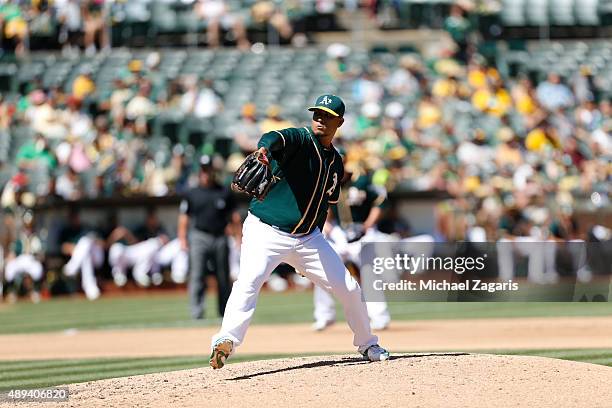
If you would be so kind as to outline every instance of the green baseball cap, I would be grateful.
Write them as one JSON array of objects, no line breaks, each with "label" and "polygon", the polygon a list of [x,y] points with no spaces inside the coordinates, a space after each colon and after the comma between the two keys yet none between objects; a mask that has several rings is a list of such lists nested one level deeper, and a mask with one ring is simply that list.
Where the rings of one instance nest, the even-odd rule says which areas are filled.
[{"label": "green baseball cap", "polygon": [[335,95],[329,94],[324,94],[326,95],[319,96],[316,101],[314,106],[309,107],[308,110],[311,111],[318,109],[328,112],[334,116],[341,117],[345,114],[345,105],[341,98]]}]

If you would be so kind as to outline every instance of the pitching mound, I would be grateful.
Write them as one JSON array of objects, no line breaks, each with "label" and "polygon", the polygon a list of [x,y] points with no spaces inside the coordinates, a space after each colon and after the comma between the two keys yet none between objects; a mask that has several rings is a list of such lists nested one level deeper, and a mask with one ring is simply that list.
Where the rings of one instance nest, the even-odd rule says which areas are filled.
[{"label": "pitching mound", "polygon": [[483,355],[460,353],[433,353],[429,354],[396,354],[388,362],[368,363],[355,356],[337,356],[284,359],[231,364],[217,371],[207,368],[121,378],[70,385],[71,397],[66,406],[109,407],[204,407],[270,407],[277,406],[346,407],[477,407],[585,407],[608,406],[612,400],[612,368],[588,364],[536,357]]}]

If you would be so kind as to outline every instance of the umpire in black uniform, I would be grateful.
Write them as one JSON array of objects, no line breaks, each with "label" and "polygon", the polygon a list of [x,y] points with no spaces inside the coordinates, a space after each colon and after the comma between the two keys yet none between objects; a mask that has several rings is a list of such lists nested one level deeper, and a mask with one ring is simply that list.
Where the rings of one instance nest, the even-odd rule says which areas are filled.
[{"label": "umpire in black uniform", "polygon": [[204,315],[204,297],[206,289],[206,270],[208,265],[212,265],[217,280],[219,313],[222,317],[231,291],[231,284],[229,274],[229,254],[228,241],[225,231],[228,222],[236,219],[235,206],[231,191],[217,183],[211,157],[206,155],[201,157],[198,186],[188,191],[181,203],[177,234],[183,249],[188,250],[190,269],[189,288],[191,316],[195,319],[202,319]]}]

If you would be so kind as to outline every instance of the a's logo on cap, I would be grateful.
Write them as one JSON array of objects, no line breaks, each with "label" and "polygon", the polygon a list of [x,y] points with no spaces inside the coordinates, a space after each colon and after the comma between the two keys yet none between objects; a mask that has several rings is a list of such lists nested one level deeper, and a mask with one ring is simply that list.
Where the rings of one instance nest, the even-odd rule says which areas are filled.
[{"label": "a's logo on cap", "polygon": [[328,105],[332,103],[332,100],[326,96],[324,96],[320,103],[326,105]]}]

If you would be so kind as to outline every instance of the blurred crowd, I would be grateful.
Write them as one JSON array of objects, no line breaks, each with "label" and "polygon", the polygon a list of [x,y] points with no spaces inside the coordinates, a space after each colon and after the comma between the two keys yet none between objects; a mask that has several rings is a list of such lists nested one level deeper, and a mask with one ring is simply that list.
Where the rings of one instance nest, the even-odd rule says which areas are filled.
[{"label": "blurred crowd", "polygon": [[[346,169],[357,178],[364,176],[372,186],[394,193],[439,192],[447,197],[436,206],[436,241],[472,240],[479,241],[528,237],[544,240],[610,240],[610,230],[599,225],[580,225],[575,215],[579,203],[590,210],[610,207],[612,166],[612,117],[611,94],[586,65],[565,78],[553,69],[544,76],[522,74],[513,78],[475,52],[466,15],[470,8],[460,4],[453,7],[444,25],[456,46],[443,55],[428,60],[418,53],[371,53],[367,61],[357,64],[349,58],[353,50],[345,44],[330,45],[324,69],[329,83],[350,91],[340,96],[348,102],[345,121],[334,144],[346,153]],[[84,69],[68,87],[45,87],[40,78],[25,85],[17,99],[0,99],[0,142],[20,140],[19,129],[29,135],[3,167],[16,168],[2,189],[0,204],[7,213],[16,214],[20,224],[11,240],[26,243],[28,254],[41,252],[41,243],[29,238],[32,215],[25,210],[37,204],[78,201],[87,198],[181,195],[197,182],[198,157],[203,154],[214,155],[213,165],[226,185],[246,155],[254,150],[262,133],[287,127],[309,125],[304,116],[287,115],[282,101],[259,111],[256,100],[242,106],[240,118],[219,130],[230,144],[221,152],[213,142],[198,145],[153,135],[157,117],[168,114],[178,115],[181,121],[200,120],[215,122],[225,110],[223,98],[210,78],[185,74],[168,82],[160,70],[160,53],[151,51],[146,58],[131,60],[115,78],[109,96],[101,98],[91,71]],[[25,52],[27,32],[48,15],[60,22],[68,53],[73,51],[72,34],[85,32],[85,50],[89,55],[108,46],[104,14],[107,6],[103,0],[80,1],[22,2],[0,1],[0,24],[5,39],[13,39],[16,52]],[[193,5],[200,18],[207,20],[209,45],[217,46],[219,28],[232,30],[239,48],[250,46],[244,32],[245,19],[227,9],[224,1],[200,0]],[[289,39],[295,34],[289,12],[262,0],[249,8],[250,18],[263,18]],[[393,204],[381,221],[381,229],[405,237],[422,231],[413,231]],[[317,1],[319,12],[333,12],[335,2]],[[92,243],[86,239],[80,247],[87,247],[93,263]],[[100,295],[90,286],[84,289],[92,299]],[[76,240],[88,236],[81,232],[73,234]],[[27,268],[38,275],[39,266]],[[12,243],[2,242],[6,252]],[[398,60],[390,65],[385,58]],[[109,242],[99,244],[109,250]],[[130,242],[144,242],[151,237]]]},{"label": "blurred crowd", "polygon": [[[246,1],[238,4],[220,0],[156,1],[137,0],[128,2],[124,0],[0,0],[0,43],[2,50],[13,51],[17,57],[22,57],[28,52],[31,37],[46,39],[43,48],[61,48],[65,55],[77,55],[81,49],[88,56],[93,56],[97,50],[109,50],[113,27],[128,19],[150,24],[154,31],[158,29],[154,24],[169,25],[166,29],[172,31],[190,30],[200,31],[206,35],[206,42],[209,47],[217,47],[225,43],[226,38],[241,49],[248,49],[250,45],[247,30],[270,31],[274,35],[267,40],[277,43],[288,43],[303,44],[306,40],[305,32],[312,27],[307,20],[308,16],[332,15],[340,8],[334,0],[277,2],[268,0]],[[184,26],[170,27],[182,18],[191,23]],[[127,38],[120,37],[116,46]],[[171,22],[169,14],[176,17]]]},{"label": "blurred crowd", "polygon": [[[552,221],[554,209],[570,214],[577,197],[592,196],[596,205],[605,207],[610,193],[612,119],[610,98],[585,66],[570,78],[562,78],[552,70],[545,78],[507,78],[478,55],[473,55],[465,66],[447,57],[425,62],[418,54],[399,55],[399,64],[391,70],[374,57],[363,67],[344,63],[350,48],[337,44],[329,48],[326,69],[331,81],[350,85],[351,95],[342,95],[351,101],[337,142],[346,150],[348,167],[369,174],[375,184],[383,185],[390,191],[445,191],[462,202],[459,206],[492,226],[507,208],[521,208],[540,226]],[[97,86],[87,71],[78,76],[67,93],[61,88],[44,89],[40,83],[33,83],[17,102],[0,101],[0,132],[10,132],[18,125],[27,125],[37,135],[19,148],[15,158],[17,171],[3,189],[1,200],[3,208],[15,205],[15,191],[27,192],[31,202],[60,199],[71,201],[87,198],[138,195],[161,196],[182,193],[194,179],[193,164],[202,152],[188,144],[167,145],[169,141],[150,138],[153,117],[167,111],[198,119],[215,118],[224,110],[223,101],[208,79],[187,76],[165,83],[156,68],[160,56],[153,52],[146,61],[133,60],[116,80],[108,100],[90,103]],[[215,157],[215,165],[229,175],[255,146],[261,133],[300,124],[295,118],[284,118],[282,105],[270,105],[265,112],[257,112],[255,103],[243,105],[241,118],[223,130],[233,139],[228,155]],[[202,150],[211,155],[215,147],[207,143]]]},{"label": "blurred crowd", "polygon": [[22,56],[27,52],[29,35],[35,35],[47,37],[57,37],[59,43],[66,52],[74,52],[81,42],[87,55],[93,55],[96,51],[96,42],[101,49],[108,49],[110,45],[108,26],[109,21],[107,17],[108,2],[104,0],[30,0],[26,1],[18,0],[2,0],[0,4],[0,28],[3,48],[14,49],[17,56]]}]

